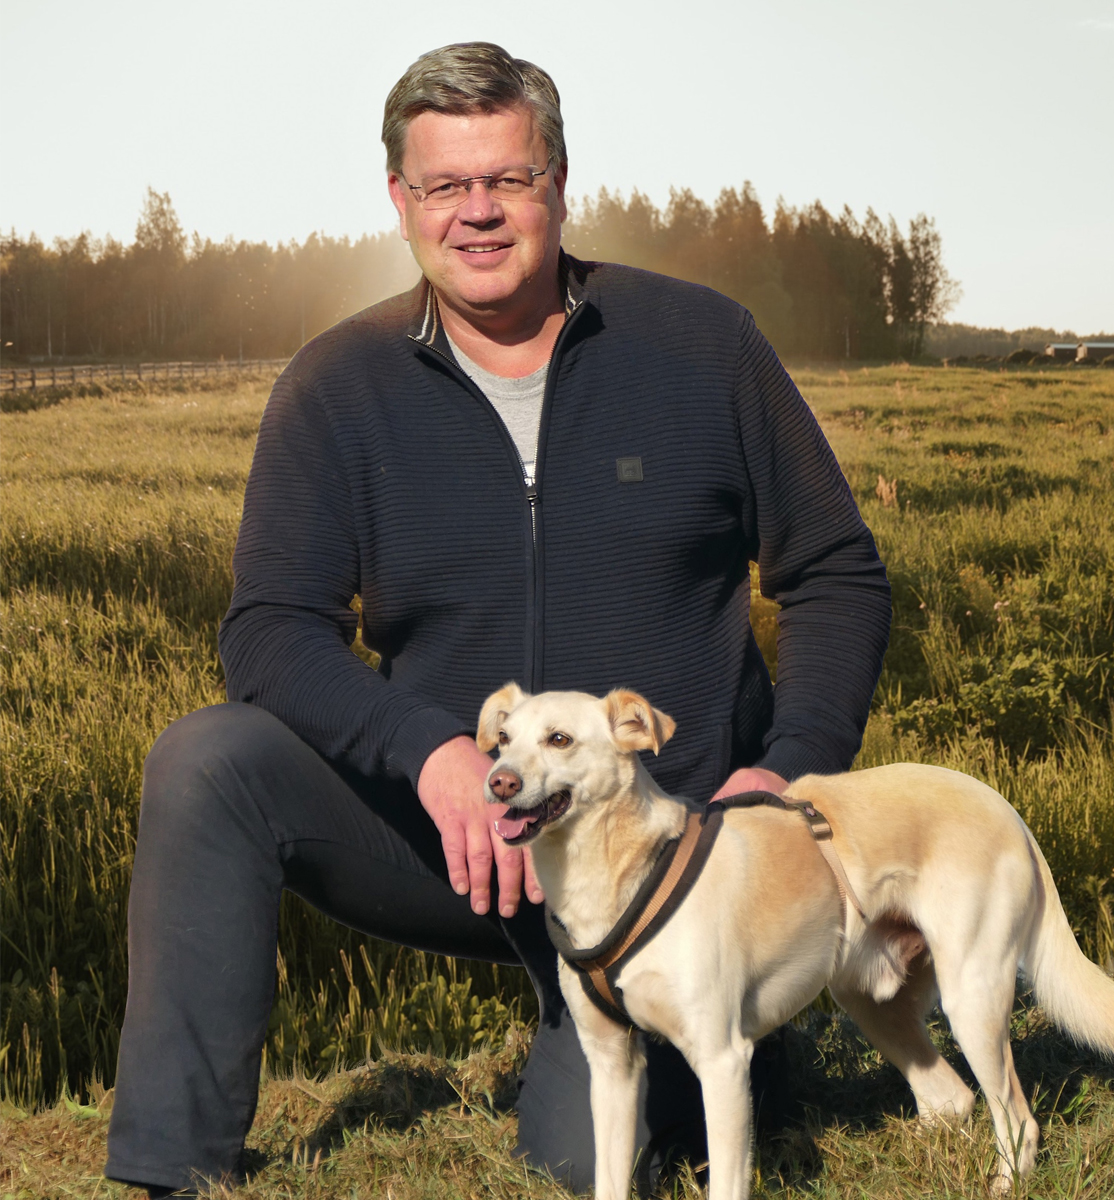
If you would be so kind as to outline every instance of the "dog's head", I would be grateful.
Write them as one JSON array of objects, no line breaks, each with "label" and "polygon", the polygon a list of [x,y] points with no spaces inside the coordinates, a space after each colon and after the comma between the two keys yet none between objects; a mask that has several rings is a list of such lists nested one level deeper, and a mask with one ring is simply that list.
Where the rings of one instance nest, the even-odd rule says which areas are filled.
[{"label": "dog's head", "polygon": [[611,797],[632,782],[638,766],[636,752],[648,748],[656,754],[675,731],[675,722],[633,691],[618,689],[601,698],[578,692],[549,692],[530,697],[512,682],[489,697],[481,711],[476,742],[486,752],[498,746],[500,754],[485,783],[486,800],[507,805],[507,813],[494,824],[497,832],[511,845],[529,842],[545,828],[569,818],[594,802]]}]

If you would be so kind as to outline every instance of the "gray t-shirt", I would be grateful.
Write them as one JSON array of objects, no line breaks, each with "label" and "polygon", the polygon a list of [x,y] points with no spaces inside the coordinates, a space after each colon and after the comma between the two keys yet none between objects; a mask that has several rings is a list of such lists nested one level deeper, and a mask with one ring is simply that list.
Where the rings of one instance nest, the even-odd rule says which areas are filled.
[{"label": "gray t-shirt", "polygon": [[449,338],[451,348],[462,370],[472,379],[493,405],[514,440],[519,452],[527,485],[533,484],[540,419],[548,368],[548,363],[532,374],[521,378],[510,378],[493,374],[475,363]]}]

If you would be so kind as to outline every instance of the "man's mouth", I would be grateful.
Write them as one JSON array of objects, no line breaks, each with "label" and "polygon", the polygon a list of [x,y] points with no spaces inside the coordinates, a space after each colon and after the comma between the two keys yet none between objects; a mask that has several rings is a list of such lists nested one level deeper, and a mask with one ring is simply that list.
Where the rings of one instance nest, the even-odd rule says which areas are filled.
[{"label": "man's mouth", "polygon": [[481,244],[479,245],[466,245],[455,247],[462,252],[470,254],[483,254],[497,252],[509,248],[509,244]]},{"label": "man's mouth", "polygon": [[571,802],[570,791],[562,790],[548,797],[534,807],[527,809],[508,808],[505,814],[494,822],[495,831],[506,843],[514,845],[526,843],[536,837],[545,826],[565,813]]}]

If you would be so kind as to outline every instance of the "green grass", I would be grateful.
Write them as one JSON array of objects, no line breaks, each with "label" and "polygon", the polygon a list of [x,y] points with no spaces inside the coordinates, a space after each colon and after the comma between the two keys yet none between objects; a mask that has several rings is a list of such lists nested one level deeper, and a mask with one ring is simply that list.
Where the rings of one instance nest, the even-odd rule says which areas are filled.
[{"label": "green grass", "polygon": [[[215,389],[99,389],[0,416],[4,563],[0,649],[0,749],[4,773],[0,916],[4,935],[0,1039],[6,1142],[0,1196],[121,1195],[95,1182],[126,986],[125,907],[144,754],[173,718],[223,697],[214,637],[231,588],[230,558],[266,380],[244,380]],[[1017,806],[1042,844],[1083,949],[1114,972],[1114,487],[1114,378],[1105,373],[896,368],[797,372],[797,381],[824,426],[888,565],[895,592],[895,628],[860,765],[912,758],[961,768],[989,781]],[[253,1138],[262,1168],[249,1197],[390,1195],[560,1195],[512,1162],[511,1078],[527,1043],[535,1004],[522,972],[440,959],[366,940],[288,897],[282,910],[280,983],[267,1044],[268,1082]],[[972,1132],[923,1131],[903,1115],[904,1085],[842,1024],[814,1010],[793,1045],[793,1088],[811,1104],[805,1125],[759,1146],[760,1196],[977,1195],[992,1146],[985,1119]],[[1114,1092],[1110,1070],[1072,1049],[1019,1008],[1019,1067],[1047,1134],[1031,1196],[1098,1196],[1113,1177]],[[773,666],[776,609],[758,597],[752,619]],[[889,506],[876,494],[880,475],[897,493]]]}]

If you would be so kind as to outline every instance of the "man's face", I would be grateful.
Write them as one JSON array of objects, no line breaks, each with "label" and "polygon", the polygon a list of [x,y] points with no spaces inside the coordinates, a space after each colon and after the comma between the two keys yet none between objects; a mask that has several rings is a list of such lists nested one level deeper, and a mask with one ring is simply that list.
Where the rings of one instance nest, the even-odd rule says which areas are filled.
[{"label": "man's face", "polygon": [[416,117],[408,127],[402,174],[389,173],[387,185],[400,216],[402,236],[409,242],[419,266],[443,299],[456,308],[480,312],[505,310],[548,293],[556,276],[561,224],[567,215],[564,200],[565,173],[561,164],[552,164],[548,175],[538,177],[539,190],[531,197],[502,202],[481,184],[474,185],[458,208],[425,210],[407,185],[435,175],[481,176],[528,163],[541,171],[547,165],[547,148],[528,111],[516,108],[494,113],[458,116],[426,112]]}]

